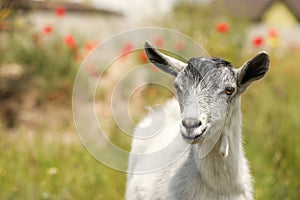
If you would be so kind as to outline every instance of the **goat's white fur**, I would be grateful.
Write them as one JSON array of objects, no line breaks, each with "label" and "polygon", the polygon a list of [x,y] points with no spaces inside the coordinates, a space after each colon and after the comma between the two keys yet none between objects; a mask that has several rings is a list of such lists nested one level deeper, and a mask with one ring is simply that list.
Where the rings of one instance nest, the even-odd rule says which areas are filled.
[{"label": "goat's white fur", "polygon": [[[212,200],[216,199],[223,200],[252,200],[252,180],[248,169],[248,165],[242,148],[241,125],[240,96],[236,100],[233,104],[231,115],[224,126],[224,129],[221,138],[207,156],[202,159],[198,156],[200,146],[198,144],[192,145],[188,145],[187,151],[183,151],[187,146],[183,141],[181,145],[174,147],[174,151],[181,151],[185,153],[172,164],[154,172],[142,174],[128,174],[126,193],[126,200],[148,200],[152,199],[187,200],[199,199]],[[166,116],[165,124],[158,134],[148,140],[134,139],[132,145],[132,152],[139,153],[148,153],[158,151],[168,145],[176,136],[180,135],[179,124],[181,120],[180,115],[180,109],[177,100],[171,99],[164,107],[165,113],[158,111],[153,111],[152,116],[163,119],[162,115]],[[129,165],[129,171],[134,171],[135,167],[141,169],[142,162],[137,162],[131,159]],[[143,135],[140,129],[136,129],[135,136]],[[151,119],[149,115],[140,125]],[[182,138],[177,137],[180,141]]]}]

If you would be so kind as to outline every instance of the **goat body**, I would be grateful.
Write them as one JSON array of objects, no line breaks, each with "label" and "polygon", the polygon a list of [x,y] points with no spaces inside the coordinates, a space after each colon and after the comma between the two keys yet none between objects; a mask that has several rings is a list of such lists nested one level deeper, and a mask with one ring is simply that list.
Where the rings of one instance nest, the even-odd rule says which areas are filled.
[{"label": "goat body", "polygon": [[[269,65],[269,56],[263,51],[239,69],[232,68],[229,62],[218,59],[207,59],[199,58],[190,60],[187,65],[161,53],[146,42],[146,51],[148,59],[164,71],[175,76],[174,84],[177,89],[178,99],[172,99],[166,103],[162,110],[152,111],[151,115],[144,119],[135,130],[129,162],[126,193],[126,199],[131,200],[150,200],[154,199],[185,200],[201,199],[238,200],[253,200],[252,180],[242,146],[241,127],[242,116],[240,106],[241,98],[240,94],[245,91],[252,81],[260,79],[267,72]],[[159,130],[150,139],[139,139],[147,132],[153,132]],[[158,125],[154,119],[159,122],[164,121],[162,128],[158,130]],[[146,129],[142,128],[150,121],[153,121]],[[148,160],[147,155],[154,154],[154,158]],[[141,153],[146,156],[142,158],[136,155]],[[161,165],[153,165],[156,163],[164,163]]]},{"label": "goat body", "polygon": [[[183,140],[181,146],[176,146],[176,150],[184,153],[175,162],[159,170],[150,173],[130,175],[127,181],[127,188],[126,195],[127,199],[133,200],[144,199],[142,200],[163,199],[177,200],[210,199],[232,200],[237,199],[252,199],[252,180],[248,168],[247,162],[244,155],[241,143],[241,115],[238,102],[236,110],[238,111],[233,114],[232,118],[226,126],[225,129],[228,135],[229,149],[228,157],[225,158],[219,153],[220,141],[216,144],[210,153],[204,158],[200,160],[197,156],[197,152],[200,145],[196,144],[187,146]],[[164,105],[165,115],[167,116],[166,123],[161,131],[164,134],[159,134],[150,140],[139,141],[139,140],[133,141],[132,152],[144,152],[145,154],[160,150],[162,146],[168,146],[173,139],[181,139],[175,135],[180,135],[179,127],[180,119],[180,112],[178,103],[174,98]],[[145,164],[130,160],[130,164],[134,163],[134,165],[130,165],[130,171],[134,171],[134,168],[138,168]],[[144,133],[135,132],[136,136]],[[163,113],[156,110],[158,115]],[[143,121],[150,120],[150,116]],[[162,158],[170,156],[170,154],[163,156]]]}]

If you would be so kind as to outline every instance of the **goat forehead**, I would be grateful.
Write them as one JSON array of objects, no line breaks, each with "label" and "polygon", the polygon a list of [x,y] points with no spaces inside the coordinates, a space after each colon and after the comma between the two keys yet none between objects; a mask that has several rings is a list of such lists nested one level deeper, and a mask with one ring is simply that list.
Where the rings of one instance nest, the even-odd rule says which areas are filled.
[{"label": "goat forehead", "polygon": [[182,78],[186,80],[183,82],[193,83],[198,84],[200,81],[205,80],[205,81],[218,83],[223,82],[236,82],[236,79],[233,67],[229,62],[219,58],[193,58],[189,60],[188,65],[183,72],[182,77]]}]

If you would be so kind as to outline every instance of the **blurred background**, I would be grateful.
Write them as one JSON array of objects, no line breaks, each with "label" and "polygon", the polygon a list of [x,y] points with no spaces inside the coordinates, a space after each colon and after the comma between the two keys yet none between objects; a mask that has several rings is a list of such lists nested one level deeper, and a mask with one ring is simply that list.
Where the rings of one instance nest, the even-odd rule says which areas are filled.
[{"label": "blurred background", "polygon": [[[245,150],[255,182],[255,199],[300,199],[300,146],[300,92],[299,88],[300,66],[300,2],[296,0],[176,0],[153,1],[131,0],[14,0],[0,0],[0,191],[0,199],[123,199],[126,177],[125,173],[116,171],[102,164],[91,156],[82,145],[76,131],[72,114],[72,89],[77,69],[90,51],[113,35],[133,28],[154,26],[173,29],[188,35],[204,47],[211,56],[224,58],[232,62],[237,67],[263,49],[271,54],[271,68],[266,77],[258,83],[253,84],[243,96],[242,108],[244,116],[244,125],[243,129]],[[135,100],[129,106],[134,118],[138,121],[146,112],[142,107],[163,102],[174,94],[164,88],[148,85],[137,91]],[[118,63],[119,67],[104,75],[105,87],[96,97],[96,103],[111,106],[107,97],[112,85],[127,68],[120,70],[122,66],[142,64],[148,62],[142,50],[137,56],[123,56]],[[110,133],[109,138],[124,149],[130,149],[130,137],[121,137],[122,133],[113,121],[112,117],[105,120],[105,127]],[[91,79],[96,79],[103,73],[93,66],[86,68]],[[124,46],[120,46],[120,54],[125,54],[133,48],[129,40]],[[153,44],[163,49],[166,38],[157,37]],[[178,51],[188,50],[184,43],[175,43],[174,48]],[[99,115],[110,115],[102,110]],[[154,67],[153,73],[159,73]]]}]

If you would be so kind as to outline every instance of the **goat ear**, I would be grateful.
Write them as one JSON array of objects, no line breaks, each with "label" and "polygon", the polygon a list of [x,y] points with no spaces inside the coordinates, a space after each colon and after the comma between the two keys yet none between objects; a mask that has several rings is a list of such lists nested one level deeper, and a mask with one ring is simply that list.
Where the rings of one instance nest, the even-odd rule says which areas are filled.
[{"label": "goat ear", "polygon": [[178,72],[180,71],[187,66],[187,64],[181,61],[166,55],[160,52],[156,49],[148,42],[146,41],[144,46],[145,50],[147,56],[149,61],[151,62],[160,69],[165,72],[171,74],[175,76],[177,76]]},{"label": "goat ear", "polygon": [[254,81],[261,79],[267,72],[269,68],[270,58],[267,52],[262,52],[258,54],[255,57],[248,61],[239,69],[238,70],[237,75],[237,79],[238,85],[241,89],[243,91]]}]

